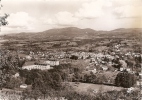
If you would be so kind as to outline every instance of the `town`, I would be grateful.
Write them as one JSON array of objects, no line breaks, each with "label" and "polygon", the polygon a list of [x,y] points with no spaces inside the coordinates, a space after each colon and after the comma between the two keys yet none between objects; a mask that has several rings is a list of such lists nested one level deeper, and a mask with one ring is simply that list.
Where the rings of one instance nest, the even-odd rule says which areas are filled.
[{"label": "town", "polygon": [[[68,45],[60,46],[63,42],[58,41],[59,46],[55,47],[56,42],[52,41],[52,45],[45,50],[44,46],[39,49],[35,48],[29,49],[31,47],[27,47],[27,49],[22,49],[28,44],[21,45],[21,40],[17,43],[8,41],[2,41],[1,43],[4,50],[1,51],[1,69],[7,64],[9,64],[5,70],[10,73],[4,72],[10,75],[10,79],[6,80],[3,86],[1,83],[1,88],[4,86],[3,92],[5,94],[6,89],[10,89],[20,91],[19,98],[23,97],[23,91],[28,94],[34,92],[32,91],[37,91],[41,93],[40,95],[33,94],[34,98],[42,98],[53,97],[48,95],[48,91],[54,90],[55,91],[59,91],[64,90],[60,96],[68,100],[69,96],[66,96],[64,92],[67,92],[67,88],[73,90],[67,93],[77,93],[79,97],[81,93],[85,93],[86,97],[88,95],[91,99],[88,100],[94,100],[91,98],[100,98],[95,96],[99,93],[99,97],[103,92],[105,96],[106,95],[110,95],[109,91],[114,91],[119,94],[120,92],[124,95],[122,91],[126,91],[129,94],[136,92],[138,95],[130,95],[127,97],[119,96],[116,98],[131,98],[131,96],[136,99],[140,92],[141,83],[141,64],[142,66],[141,60],[142,54],[140,48],[139,50],[140,44],[136,39],[130,38],[129,39],[123,38],[113,38],[109,39],[105,38],[102,38],[101,41],[95,41],[90,39],[91,42],[87,42],[84,44],[80,44],[74,41],[74,43],[67,39],[68,44],[72,43],[72,45]],[[109,96],[110,100],[115,97]],[[37,40],[38,45],[37,47],[41,44]],[[54,98],[59,97],[54,94]],[[8,37],[4,35],[1,39],[6,37]],[[29,96],[24,98],[33,98]],[[85,40],[77,40],[81,42]],[[36,44],[34,42],[30,44]],[[48,45],[47,41],[46,44],[43,45]],[[9,83],[6,82],[7,80]]]}]

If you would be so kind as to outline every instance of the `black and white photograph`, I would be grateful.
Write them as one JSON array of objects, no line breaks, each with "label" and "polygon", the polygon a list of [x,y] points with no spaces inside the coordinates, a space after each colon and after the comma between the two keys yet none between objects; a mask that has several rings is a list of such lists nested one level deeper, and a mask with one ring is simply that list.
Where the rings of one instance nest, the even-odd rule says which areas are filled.
[{"label": "black and white photograph", "polygon": [[0,100],[142,100],[142,68],[141,70],[142,62],[142,0],[0,0]]}]

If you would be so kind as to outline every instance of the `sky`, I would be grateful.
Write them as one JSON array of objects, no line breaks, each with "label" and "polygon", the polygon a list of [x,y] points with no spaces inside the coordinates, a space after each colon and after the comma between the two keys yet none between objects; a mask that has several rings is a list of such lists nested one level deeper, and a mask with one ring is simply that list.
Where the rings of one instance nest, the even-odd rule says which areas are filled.
[{"label": "sky", "polygon": [[0,12],[0,16],[6,13],[10,15],[7,20],[10,23],[6,26],[1,27],[1,32],[0,34],[15,33],[26,32],[38,32],[43,31],[54,28],[74,27],[83,28],[91,28],[95,30],[108,30],[106,31],[113,30],[119,28],[142,28],[142,1],[140,0],[2,0],[2,2],[1,2],[3,6]]}]

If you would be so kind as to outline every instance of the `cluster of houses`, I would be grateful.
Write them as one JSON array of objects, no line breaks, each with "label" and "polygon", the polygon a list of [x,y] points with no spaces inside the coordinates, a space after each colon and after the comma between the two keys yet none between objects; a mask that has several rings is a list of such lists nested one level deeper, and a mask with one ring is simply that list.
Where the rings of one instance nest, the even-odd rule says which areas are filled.
[{"label": "cluster of houses", "polygon": [[[87,53],[84,52],[79,54],[75,53],[74,55],[78,56],[79,60],[81,58],[86,59],[90,59],[90,63],[89,63],[87,67],[86,65],[86,70],[90,71],[94,73],[95,73],[100,70],[106,71],[108,70],[112,70],[113,68],[113,71],[123,71],[125,70],[131,73],[135,73],[135,70],[134,72],[133,67],[136,65],[131,65],[131,68],[127,61],[127,59],[131,58],[135,59],[135,57],[142,57],[142,54],[138,53],[127,52],[129,53],[118,55],[114,53],[116,52],[112,52],[112,54],[108,54],[98,53],[97,54],[93,53]],[[116,65],[120,64],[120,68],[118,69],[111,66],[118,66]],[[116,59],[117,63],[115,61]],[[99,69],[98,67],[99,65]]]},{"label": "cluster of houses", "polygon": [[[47,53],[43,52],[38,52],[35,54],[34,52],[30,52],[30,54],[25,56],[26,59],[30,61],[31,60],[36,56],[38,60],[39,59],[42,59],[43,61],[39,63],[33,65],[23,66],[23,69],[27,69],[29,70],[34,69],[38,69],[45,70],[49,69],[53,66],[55,66],[59,65],[59,61],[60,63],[64,63],[62,62],[63,60],[64,62],[71,61],[69,60],[72,55],[76,56],[79,58],[76,60],[80,60],[80,59],[84,60],[89,59],[90,61],[90,62],[86,68],[88,70],[90,70],[94,72],[94,73],[98,70],[96,66],[98,66],[103,70],[105,71],[109,69],[109,66],[115,65],[116,64],[112,61],[115,59],[119,59],[119,61],[122,67],[118,70],[122,71],[126,69],[126,70],[130,72],[131,70],[128,66],[124,58],[126,58],[130,56],[133,57],[142,57],[142,54],[138,53],[135,53],[129,52],[125,54],[121,55],[121,57],[114,52],[113,52],[110,54],[104,53],[106,54],[102,53],[86,52],[76,52],[70,51],[72,52],[45,52]],[[47,59],[53,59],[51,60],[45,60]],[[116,46],[117,48],[120,46]],[[44,59],[41,58],[46,58]]]},{"label": "cluster of houses", "polygon": [[[90,61],[90,62],[87,67],[86,65],[86,70],[91,71],[94,73],[101,69],[101,70],[106,71],[110,69],[112,67],[110,66],[116,65],[117,67],[117,63],[116,63],[112,60],[118,60],[121,65],[120,69],[117,70],[121,71],[126,70],[129,72],[132,72],[132,70],[129,66],[126,61],[129,58],[142,57],[142,54],[139,53],[129,52],[124,53],[123,51],[122,53],[120,48],[123,46],[121,44],[117,44],[112,47],[114,47],[112,52],[107,52],[109,51],[97,53],[93,52],[75,51],[66,51],[68,52],[63,51],[59,51],[37,52],[32,52],[31,50],[29,54],[25,56],[25,58],[27,61],[36,60],[45,60],[41,63],[35,64],[33,65],[23,66],[23,69],[27,69],[29,70],[34,69],[38,69],[45,70],[49,69],[53,66],[55,66],[59,65],[59,61],[61,63],[65,63],[69,62],[72,63],[70,59],[73,55],[77,57],[77,60],[84,60],[89,59]],[[53,60],[48,60],[51,59]]]}]

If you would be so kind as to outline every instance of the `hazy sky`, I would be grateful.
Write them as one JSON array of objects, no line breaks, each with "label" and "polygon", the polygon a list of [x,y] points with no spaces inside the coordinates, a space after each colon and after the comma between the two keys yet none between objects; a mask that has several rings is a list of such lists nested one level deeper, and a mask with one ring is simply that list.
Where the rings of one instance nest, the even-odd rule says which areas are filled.
[{"label": "hazy sky", "polygon": [[95,30],[112,30],[118,28],[138,28],[142,27],[142,19],[141,21],[142,15],[142,0],[2,0],[3,7],[1,11],[1,14],[6,13],[10,14],[10,15],[9,19],[8,17],[9,25],[5,27],[2,27],[2,31],[0,34],[10,33],[21,32],[35,32],[42,31],[53,28],[72,27],[87,28],[91,28]]}]

